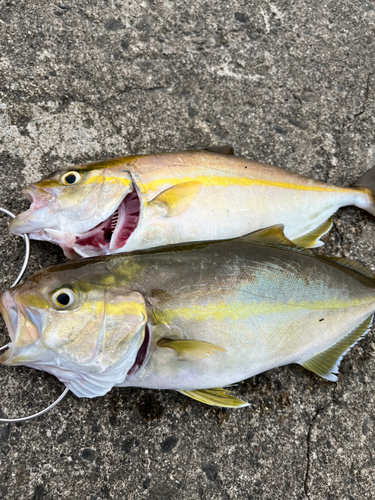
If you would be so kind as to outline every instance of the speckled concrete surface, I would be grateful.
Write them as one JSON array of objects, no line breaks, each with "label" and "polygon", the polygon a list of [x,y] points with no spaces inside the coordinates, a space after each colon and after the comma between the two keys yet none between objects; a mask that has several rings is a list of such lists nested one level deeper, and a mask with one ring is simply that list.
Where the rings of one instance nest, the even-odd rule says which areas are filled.
[{"label": "speckled concrete surface", "polygon": [[[277,165],[333,183],[348,185],[375,162],[375,99],[374,90],[375,2],[362,0],[293,0],[231,0],[224,2],[197,0],[106,0],[74,1],[19,0],[0,2],[0,203],[16,213],[29,205],[19,192],[23,186],[56,168],[85,161],[127,154],[185,149],[213,145],[233,145],[238,154]],[[212,409],[174,393],[142,390],[115,390],[97,400],[79,400],[71,394],[50,414],[22,425],[0,425],[0,497],[10,499],[244,499],[373,499],[375,488],[374,414],[375,344],[373,332],[345,357],[337,385],[324,381],[295,365],[277,369],[239,384],[236,390],[252,407],[236,411]],[[8,416],[26,414],[48,405],[63,389],[52,376],[23,368],[1,368],[1,414]],[[337,214],[332,232],[326,239],[325,253],[357,258],[375,272],[374,251],[375,219],[356,209],[347,207]],[[22,240],[7,238],[6,219],[1,218],[1,288],[9,287],[23,259]],[[29,273],[63,258],[59,249],[33,241]],[[1,342],[6,343],[5,325],[1,319]]]}]

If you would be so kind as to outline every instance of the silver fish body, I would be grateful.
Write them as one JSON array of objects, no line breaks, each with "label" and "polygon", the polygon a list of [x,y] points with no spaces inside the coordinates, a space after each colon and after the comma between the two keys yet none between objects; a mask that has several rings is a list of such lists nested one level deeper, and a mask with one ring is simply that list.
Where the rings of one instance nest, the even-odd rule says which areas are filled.
[{"label": "silver fish body", "polygon": [[313,180],[285,170],[238,157],[206,151],[186,151],[182,152],[127,157],[84,165],[56,172],[25,190],[25,194],[32,202],[30,209],[17,216],[10,225],[11,232],[18,234],[28,233],[32,238],[50,241],[61,246],[68,257],[106,255],[186,242],[217,240],[237,237],[274,224],[283,224],[286,237],[305,247],[321,246],[320,238],[331,226],[330,217],[339,207],[355,205],[375,214],[372,179],[374,172],[368,172],[358,186],[343,188]]},{"label": "silver fish body", "polygon": [[[347,350],[369,329],[375,307],[375,287],[373,275],[352,261],[328,259],[299,248],[286,240],[277,228],[261,231],[241,239],[84,260],[52,267],[38,273],[28,281],[3,295],[1,306],[12,340],[10,348],[0,359],[3,364],[24,365],[48,371],[55,375],[78,396],[92,397],[104,394],[114,386],[129,386],[179,390],[202,401],[209,402],[199,391],[229,385],[269,369],[291,363],[298,363],[330,380],[335,380],[339,362]],[[71,304],[66,305],[70,295],[75,299]],[[56,298],[66,304],[56,306]]]}]

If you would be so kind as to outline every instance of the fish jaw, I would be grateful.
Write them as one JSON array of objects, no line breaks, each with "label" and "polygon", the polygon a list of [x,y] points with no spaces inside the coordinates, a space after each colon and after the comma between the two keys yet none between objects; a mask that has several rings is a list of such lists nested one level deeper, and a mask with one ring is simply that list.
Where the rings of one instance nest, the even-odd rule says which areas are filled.
[{"label": "fish jaw", "polygon": [[53,194],[35,186],[31,186],[22,190],[22,192],[27,199],[32,202],[29,209],[19,214],[10,222],[9,227],[10,232],[15,235],[31,234],[34,233],[37,235],[46,227],[50,225],[50,220],[53,220],[51,212],[49,208],[54,199]]},{"label": "fish jaw", "polygon": [[0,298],[0,311],[5,321],[11,341],[8,345],[9,349],[3,353],[0,359],[0,363],[5,364],[15,364],[13,365],[23,364],[19,359],[20,355],[30,354],[34,349],[39,340],[41,333],[41,328],[42,320],[38,311],[25,308],[15,298],[13,293],[8,291],[2,294]]},{"label": "fish jaw", "polygon": [[12,234],[21,236],[26,233],[32,239],[50,242],[61,246],[64,251],[72,248],[76,239],[75,234],[70,231],[63,231],[58,227],[61,227],[61,219],[54,209],[54,202],[56,198],[52,190],[49,190],[33,185],[22,190],[24,196],[32,203],[29,209],[17,215],[9,224],[9,229]]}]

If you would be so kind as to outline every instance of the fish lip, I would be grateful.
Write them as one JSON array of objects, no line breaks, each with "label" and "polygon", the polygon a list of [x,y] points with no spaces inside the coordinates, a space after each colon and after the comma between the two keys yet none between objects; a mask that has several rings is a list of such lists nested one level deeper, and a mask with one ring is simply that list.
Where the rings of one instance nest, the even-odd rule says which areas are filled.
[{"label": "fish lip", "polygon": [[136,228],[140,219],[141,205],[140,198],[136,189],[133,186],[133,190],[124,197],[119,204],[116,209],[109,217],[87,232],[76,235],[76,240],[72,248],[76,253],[84,257],[93,249],[93,255],[105,255],[110,254],[120,248],[124,247],[127,241]]},{"label": "fish lip", "polygon": [[[40,338],[42,330],[42,317],[40,313],[33,308],[26,307],[21,303],[18,302],[14,296],[14,293],[7,291],[0,296],[0,311],[3,316],[11,341],[7,344],[8,348],[0,353],[0,363],[7,364],[12,363],[14,359],[18,356],[20,350],[24,353],[29,349],[31,345],[35,344],[36,340]],[[26,343],[17,346],[17,340],[22,333],[22,319],[28,320],[32,324],[36,331],[38,338]]]},{"label": "fish lip", "polygon": [[[46,208],[54,198],[54,196],[42,188],[33,185],[26,188],[22,189],[22,193],[31,203],[30,207],[26,210],[18,214],[9,224],[9,230],[12,234],[20,236],[24,234],[38,234],[44,232],[44,227],[40,225],[43,224],[43,217],[41,218],[38,211]],[[38,216],[35,218],[35,213]]]},{"label": "fish lip", "polygon": [[[0,297],[0,311],[4,319],[11,341],[7,345],[6,343],[7,349],[2,349],[0,356],[0,363],[5,364],[14,357],[15,348],[14,347],[14,343],[16,336],[17,328],[18,324],[19,312],[14,300],[9,291],[3,293]],[[9,313],[8,307],[15,307],[16,311],[12,310],[12,313]]]},{"label": "fish lip", "polygon": [[18,323],[19,315],[19,310],[13,297],[9,291],[3,293],[0,297],[0,311],[3,317],[10,337],[12,342],[15,341]]}]

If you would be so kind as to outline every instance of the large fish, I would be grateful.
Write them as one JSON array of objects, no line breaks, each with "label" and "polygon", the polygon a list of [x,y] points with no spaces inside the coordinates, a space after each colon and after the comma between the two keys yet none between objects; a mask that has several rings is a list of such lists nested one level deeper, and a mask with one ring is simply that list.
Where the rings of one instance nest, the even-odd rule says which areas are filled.
[{"label": "large fish", "polygon": [[375,308],[375,277],[359,264],[348,260],[315,256],[309,251],[296,246],[285,238],[280,227],[272,227],[236,240],[179,247],[68,262],[40,271],[27,281],[2,295],[1,307],[11,338],[10,349],[1,356],[0,362],[7,365],[25,365],[55,374],[78,397],[93,397],[103,395],[114,386],[174,389],[206,403],[221,406],[242,406],[247,404],[221,388],[269,369],[291,363],[297,363],[329,380],[335,380],[341,358],[369,329]]},{"label": "large fish", "polygon": [[188,151],[184,152],[126,157],[84,165],[58,171],[25,189],[24,193],[32,202],[30,209],[17,216],[10,224],[10,231],[15,234],[28,233],[31,238],[49,241],[60,245],[68,257],[105,255],[185,242],[217,240],[237,237],[274,224],[283,224],[288,238],[305,247],[313,247],[322,244],[319,239],[331,227],[331,215],[342,206],[355,205],[375,215],[375,207],[373,194],[375,171],[369,171],[352,188],[337,187],[274,167],[231,155],[208,151]]}]

